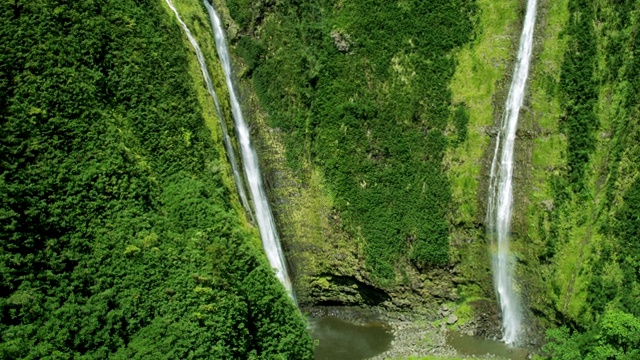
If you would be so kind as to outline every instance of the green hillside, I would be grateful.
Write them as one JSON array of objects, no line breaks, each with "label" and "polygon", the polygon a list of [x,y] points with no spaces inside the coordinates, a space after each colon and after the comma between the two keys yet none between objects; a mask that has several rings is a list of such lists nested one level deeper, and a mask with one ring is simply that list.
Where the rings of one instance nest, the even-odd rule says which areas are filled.
[{"label": "green hillside", "polygon": [[[532,103],[532,112],[540,114],[540,122],[549,124],[556,146],[549,147],[550,136],[541,136],[534,145],[533,156],[539,160],[533,169],[537,174],[532,197],[546,200],[547,206],[532,206],[529,211],[529,238],[538,245],[529,253],[531,263],[540,266],[539,280],[545,283],[543,297],[538,295],[531,305],[563,328],[549,333],[552,344],[547,346],[547,352],[553,359],[632,359],[640,357],[640,339],[638,332],[640,321],[640,260],[638,228],[639,211],[638,146],[638,70],[636,28],[640,3],[633,1],[618,2],[569,0],[566,6],[566,21],[560,37],[565,49],[563,58],[556,62],[555,73],[538,70],[538,79],[540,98]],[[537,111],[550,101],[560,105],[552,111],[544,113]]]},{"label": "green hillside", "polygon": [[0,359],[95,359],[279,358],[302,359],[312,356],[312,345],[302,318],[265,261],[256,231],[248,228],[237,209],[221,144],[213,141],[216,127],[207,128],[189,69],[190,54],[177,23],[160,1],[4,1],[0,6],[0,290]]}]

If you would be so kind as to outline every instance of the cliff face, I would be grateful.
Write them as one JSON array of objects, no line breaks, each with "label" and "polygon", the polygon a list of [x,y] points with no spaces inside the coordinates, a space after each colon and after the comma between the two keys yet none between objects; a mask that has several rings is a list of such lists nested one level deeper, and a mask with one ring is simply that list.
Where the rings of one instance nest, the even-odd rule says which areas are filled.
[{"label": "cliff face", "polygon": [[[548,354],[555,359],[570,351],[585,358],[606,350],[617,356],[627,356],[640,345],[636,339],[613,333],[610,329],[632,329],[638,324],[640,294],[638,284],[638,239],[637,226],[638,124],[637,69],[635,25],[638,4],[631,2],[617,3],[568,0],[547,5],[545,26],[540,39],[540,50],[530,87],[529,106],[520,133],[528,135],[520,156],[530,160],[531,168],[522,187],[525,201],[521,203],[520,220],[514,231],[518,239],[516,249],[519,262],[519,275],[527,305],[542,325],[563,324],[572,329],[549,332]],[[584,341],[595,337],[598,341]]]},{"label": "cliff face", "polygon": [[[451,91],[446,80],[438,90],[448,95],[441,102],[447,117],[437,132],[450,146],[441,150],[439,167],[446,170],[452,180],[442,191],[449,196],[439,202],[441,219],[449,223],[443,236],[450,261],[433,264],[420,264],[411,260],[411,229],[405,229],[404,242],[388,262],[392,263],[391,275],[382,276],[376,272],[366,254],[372,243],[363,233],[362,222],[349,217],[352,199],[344,195],[334,179],[327,179],[324,155],[312,148],[320,146],[318,125],[299,128],[287,123],[294,116],[314,117],[313,98],[321,95],[318,83],[324,66],[343,67],[356,73],[327,74],[338,78],[333,82],[351,82],[350,76],[365,77],[366,82],[358,95],[335,87],[329,90],[342,93],[348,105],[374,100],[372,107],[392,106],[396,99],[391,88],[400,93],[412,92],[411,83],[416,75],[416,53],[410,37],[406,37],[410,50],[387,58],[389,69],[376,79],[368,54],[358,42],[367,41],[349,33],[341,18],[362,10],[326,3],[321,6],[336,10],[340,15],[329,20],[310,20],[305,13],[290,15],[282,8],[268,4],[227,2],[232,12],[223,11],[236,50],[239,80],[242,84],[245,107],[254,123],[253,134],[258,148],[287,257],[296,284],[297,298],[302,306],[342,305],[349,306],[365,305],[430,313],[435,316],[440,304],[479,298],[493,298],[488,251],[484,238],[483,210],[486,194],[478,188],[484,186],[485,159],[491,136],[490,128],[500,112],[489,104],[500,101],[494,93],[496,87],[505,93],[506,75],[518,30],[516,9],[507,5],[497,9],[481,4],[472,10],[480,14],[474,26],[498,23],[488,32],[478,31],[476,42],[450,49],[447,56],[459,60],[457,71],[441,74],[451,82]],[[402,148],[393,153],[385,143],[377,149],[379,140],[373,132],[372,118],[384,116],[355,109],[360,125],[343,122],[326,126],[330,132],[335,126],[344,133],[355,132],[352,136],[337,136],[330,151],[339,151],[344,158],[357,157],[361,147],[367,147],[364,161],[383,162],[391,158],[406,156],[410,149]],[[393,132],[392,127],[403,127],[403,122],[419,122],[415,128],[422,132],[415,140],[424,144],[430,128],[427,110],[422,103],[429,101],[417,94],[414,114],[394,114],[395,119],[383,118],[384,131]],[[277,58],[283,71],[266,80],[261,80],[260,69],[271,69],[266,62],[269,57]],[[315,21],[318,33],[316,39],[304,39],[305,33],[291,28],[309,21]],[[345,153],[339,144],[359,136],[365,140],[351,148],[352,154]],[[490,83],[480,95],[465,79],[470,75],[479,83]],[[384,178],[379,185],[403,196],[396,183]],[[305,55],[304,61],[315,61],[314,68],[289,59]],[[479,58],[491,56],[491,62],[478,71]],[[275,103],[275,93],[289,102],[291,108]],[[356,185],[362,189],[375,185],[362,178]],[[429,156],[424,149],[413,149],[420,158]],[[398,226],[386,222],[397,220],[380,218],[381,226]],[[344,176],[359,177],[363,176],[354,170]],[[347,105],[340,103],[335,111],[340,112]],[[361,126],[367,130],[361,133],[353,126]],[[340,58],[320,59],[321,55]],[[299,40],[303,46],[292,45]],[[252,9],[244,13],[239,8]],[[281,86],[269,85],[269,80]],[[303,50],[311,53],[299,55]],[[428,187],[426,180],[421,186]]]},{"label": "cliff face", "polygon": [[[380,305],[392,309],[410,309],[434,314],[441,303],[493,299],[485,225],[486,189],[492,142],[507,94],[525,4],[521,1],[496,2],[482,0],[452,4],[403,1],[388,7],[372,2],[323,1],[308,5],[286,2],[228,0],[226,18],[234,43],[247,109],[254,112],[255,132],[289,261],[295,276],[299,299],[303,305]],[[611,305],[637,315],[633,299],[639,299],[635,264],[637,175],[637,112],[634,10],[635,5],[567,0],[540,2],[533,67],[517,134],[513,243],[520,293],[529,309],[529,324],[571,323],[584,330],[597,323],[601,313]],[[397,29],[407,15],[415,24],[416,32]]]},{"label": "cliff face", "polygon": [[546,318],[568,320],[586,328],[598,323],[605,308],[615,308],[637,315],[638,285],[637,266],[633,265],[638,254],[633,244],[637,244],[636,221],[638,214],[634,204],[637,191],[638,157],[637,132],[637,60],[634,56],[636,41],[634,24],[637,6],[631,2],[623,3],[565,1],[549,7],[547,30],[531,87],[530,110],[525,129],[533,134],[527,153],[532,159],[531,177],[525,188],[529,195],[520,232],[526,241],[519,247],[523,263],[540,270],[523,275],[526,285],[538,288],[530,290],[530,306]]},{"label": "cliff face", "polygon": [[[375,16],[362,16],[369,11],[364,3],[345,5],[339,2],[324,2],[308,7],[285,4],[227,2],[236,23],[225,15],[238,58],[240,82],[244,84],[246,109],[253,113],[255,135],[290,265],[297,283],[297,296],[302,305],[364,305],[435,312],[438,304],[490,293],[481,226],[475,217],[466,222],[451,236],[454,202],[446,167],[449,146],[462,146],[467,137],[466,124],[468,115],[464,104],[452,104],[449,84],[455,72],[455,55],[474,36],[473,20],[478,7],[472,4],[434,3],[426,7],[419,2],[408,2],[401,7],[382,5]],[[443,16],[437,23],[410,30],[406,23],[430,12]],[[475,262],[464,263],[464,267],[480,271],[465,277],[460,266],[462,258],[478,258]],[[371,35],[367,30],[377,22],[390,30]],[[427,42],[418,34],[431,32],[443,34]],[[459,292],[460,283],[470,290]],[[322,15],[329,10],[336,12],[331,16]],[[379,52],[376,43],[385,48]]]}]

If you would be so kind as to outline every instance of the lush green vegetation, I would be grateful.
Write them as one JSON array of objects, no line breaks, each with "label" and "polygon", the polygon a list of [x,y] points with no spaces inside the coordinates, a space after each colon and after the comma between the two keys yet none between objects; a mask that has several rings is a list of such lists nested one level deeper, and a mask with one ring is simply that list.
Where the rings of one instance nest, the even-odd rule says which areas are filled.
[{"label": "lush green vegetation", "polygon": [[635,1],[587,1],[569,0],[566,9],[568,16],[561,36],[567,47],[555,80],[551,70],[539,77],[547,98],[540,97],[533,107],[550,111],[545,116],[554,115],[554,109],[540,105],[544,101],[560,104],[557,127],[566,135],[566,139],[543,140],[537,144],[540,169],[553,169],[553,176],[544,175],[548,193],[535,195],[548,204],[535,210],[537,221],[529,235],[539,247],[536,251],[542,266],[541,276],[547,283],[547,299],[535,298],[556,310],[547,312],[549,318],[565,326],[547,332],[548,343],[543,352],[552,359],[638,359],[640,314],[640,237],[638,220],[640,195],[637,164],[640,157],[638,146],[638,59],[634,54],[639,46],[634,27],[638,20],[639,3]]},{"label": "lush green vegetation", "polygon": [[5,1],[0,6],[0,238],[0,359],[140,358],[171,359],[204,358],[311,358],[313,346],[305,330],[305,323],[262,257],[256,233],[244,227],[231,203],[225,165],[220,160],[221,144],[215,144],[205,123],[188,68],[188,58],[179,27],[159,1],[102,0],[90,1]]},{"label": "lush green vegetation", "polygon": [[513,42],[520,27],[522,14],[520,1],[509,1],[477,0],[478,11],[477,24],[478,33],[474,40],[455,53],[458,65],[450,86],[455,109],[453,126],[457,133],[449,140],[455,145],[448,148],[444,161],[451,187],[452,199],[450,222],[455,226],[451,226],[451,239],[452,261],[457,264],[466,278],[471,279],[467,283],[457,285],[457,290],[463,300],[482,296],[493,300],[495,295],[493,288],[487,244],[484,240],[484,228],[480,225],[485,211],[480,200],[485,200],[484,191],[486,184],[483,177],[486,166],[483,159],[491,143],[491,139],[487,134],[486,129],[492,127],[499,119],[496,104],[504,104],[499,94],[508,92],[508,73],[512,68],[514,54],[517,45]]},{"label": "lush green vegetation", "polygon": [[585,333],[575,332],[571,333],[566,326],[548,331],[548,338],[549,342],[543,349],[544,353],[553,359],[562,360],[601,360],[612,359],[631,360],[640,358],[640,319],[630,314],[617,310],[611,310],[604,313],[602,319],[592,331]]},{"label": "lush green vegetation", "polygon": [[446,218],[450,205],[451,191],[442,160],[450,141],[445,132],[451,124],[453,145],[465,139],[467,116],[463,105],[453,114],[449,85],[455,69],[453,50],[472,39],[475,3],[468,1],[408,1],[394,2],[365,0],[346,2],[329,0],[309,2],[228,0],[231,15],[242,26],[235,46],[249,68],[246,75],[250,76],[262,104],[269,113],[272,127],[283,129],[289,162],[292,168],[300,170],[309,164],[322,172],[335,199],[334,204],[352,235],[364,236],[367,267],[380,283],[394,282],[399,259],[407,259],[419,267],[443,265],[449,261],[449,230]]},{"label": "lush green vegetation", "polygon": [[568,144],[567,151],[568,181],[577,189],[581,188],[585,170],[588,163],[590,155],[595,150],[595,131],[598,127],[595,109],[598,97],[597,86],[594,76],[596,57],[596,39],[594,25],[595,6],[591,0],[575,0],[568,2],[571,15],[563,34],[569,38],[561,71],[559,86],[561,93],[561,103],[564,108],[565,113],[560,125],[561,130],[567,137]]},{"label": "lush green vegetation", "polygon": [[[449,202],[460,228],[478,221],[476,202],[487,138],[483,128],[491,125],[503,89],[504,59],[508,57],[513,34],[514,4],[477,1],[481,8],[502,16],[479,26],[476,40],[453,53],[461,60],[452,82],[446,65],[440,68],[441,83],[417,84],[416,79],[429,79],[421,72],[433,65],[426,50],[412,48],[418,36],[412,30],[394,27],[403,22],[394,18],[404,11],[419,9],[409,0],[382,5],[367,1],[291,3],[268,1],[228,1],[232,14],[241,27],[235,48],[250,70],[244,74],[252,80],[263,104],[269,111],[273,126],[284,130],[291,167],[299,169],[311,164],[322,171],[335,198],[334,206],[340,210],[353,233],[361,232],[367,242],[368,267],[382,280],[393,277],[393,262],[408,252],[416,265],[439,264],[431,249],[424,263],[416,260],[415,240],[434,244],[401,215],[423,210],[411,202],[416,183],[404,169],[420,171],[437,162],[416,162],[416,157],[434,153],[429,135],[432,129],[444,129],[445,165],[424,179],[427,185],[438,184],[438,175],[445,172],[449,178],[441,188],[454,195],[419,201],[430,205]],[[516,181],[522,208],[530,212],[514,219],[514,252],[521,264],[522,292],[537,314],[544,314],[543,326],[565,325],[549,332],[546,354],[552,358],[637,358],[640,285],[638,216],[640,209],[638,111],[640,83],[637,50],[638,1],[542,1],[536,43],[544,44],[537,50],[528,103],[522,113],[517,161],[522,164]],[[450,81],[454,101],[448,100],[445,128],[430,127],[433,113],[428,111],[431,99],[442,99],[429,91]],[[412,135],[418,123],[426,128],[425,137]],[[431,27],[417,20],[410,20],[419,30]],[[436,224],[419,214],[420,224]],[[449,50],[469,42],[465,38]],[[422,67],[415,54],[429,65]],[[410,204],[407,211],[398,202]]]}]

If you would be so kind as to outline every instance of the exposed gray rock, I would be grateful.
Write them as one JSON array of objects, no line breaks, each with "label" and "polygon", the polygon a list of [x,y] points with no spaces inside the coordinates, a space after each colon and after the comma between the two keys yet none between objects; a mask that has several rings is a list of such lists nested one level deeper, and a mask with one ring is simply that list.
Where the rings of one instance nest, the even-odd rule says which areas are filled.
[{"label": "exposed gray rock", "polygon": [[343,52],[345,53],[349,51],[351,44],[350,37],[348,34],[344,34],[338,31],[338,30],[334,30],[331,32],[331,36],[338,51]]},{"label": "exposed gray rock", "polygon": [[541,204],[545,210],[545,211],[550,212],[552,212],[554,209],[554,204],[553,200],[549,199],[541,201]]},{"label": "exposed gray rock", "polygon": [[451,314],[447,320],[447,325],[453,325],[458,321],[458,317],[454,314]]}]

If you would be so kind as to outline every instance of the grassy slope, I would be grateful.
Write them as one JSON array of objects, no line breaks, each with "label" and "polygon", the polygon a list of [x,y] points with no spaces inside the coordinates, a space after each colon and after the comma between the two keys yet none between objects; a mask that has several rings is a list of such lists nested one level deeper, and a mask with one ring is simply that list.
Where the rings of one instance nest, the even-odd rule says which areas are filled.
[{"label": "grassy slope", "polygon": [[468,139],[464,143],[449,150],[447,158],[449,165],[449,175],[452,180],[452,191],[458,210],[456,220],[463,223],[474,223],[482,216],[483,210],[478,209],[478,188],[483,166],[483,159],[489,145],[489,139],[486,133],[487,128],[493,126],[497,111],[495,98],[497,90],[502,88],[512,57],[518,18],[516,10],[517,1],[504,2],[478,1],[480,16],[478,25],[480,29],[477,39],[471,44],[464,47],[456,56],[458,64],[451,86],[453,103],[465,103],[469,110]]},{"label": "grassy slope", "polygon": [[[548,30],[544,33],[543,50],[531,80],[532,87],[531,106],[533,117],[531,126],[542,133],[534,140],[533,151],[533,172],[529,205],[529,230],[528,237],[534,246],[527,251],[526,256],[532,261],[540,257],[543,263],[552,261],[552,267],[541,265],[541,276],[538,281],[531,279],[531,283],[540,286],[539,291],[531,291],[531,305],[553,319],[553,307],[564,313],[577,314],[573,300],[584,302],[584,272],[579,271],[590,241],[591,232],[587,230],[591,225],[592,219],[588,222],[583,218],[591,213],[590,204],[573,203],[573,207],[581,207],[580,211],[571,215],[559,214],[555,207],[553,186],[550,179],[563,176],[566,169],[566,137],[559,131],[558,120],[562,115],[560,104],[558,85],[566,40],[558,34],[568,21],[569,13],[566,1],[554,3],[548,13]],[[552,260],[546,256],[555,256]],[[550,278],[554,281],[544,281]]]},{"label": "grassy slope", "polygon": [[[523,127],[535,135],[526,150],[531,158],[531,174],[525,189],[529,194],[526,212],[527,226],[520,234],[526,237],[526,246],[519,247],[524,259],[529,259],[527,264],[535,264],[540,252],[546,251],[548,246],[546,239],[539,238],[549,225],[544,220],[548,220],[553,201],[553,194],[549,180],[550,176],[559,176],[563,168],[562,152],[566,145],[566,137],[559,132],[557,120],[561,115],[560,101],[557,96],[557,84],[565,47],[563,39],[560,34],[568,18],[567,1],[550,2],[547,10],[544,14],[545,29],[536,37],[542,42],[540,53],[536,60],[530,79],[530,111],[523,120]],[[530,305],[540,311],[548,311],[553,292],[548,283],[538,278],[533,277],[531,272],[524,271],[520,273],[532,289],[526,289]],[[541,270],[545,274],[548,270],[542,265]],[[554,312],[547,312],[549,317]]]},{"label": "grassy slope", "polygon": [[[596,11],[585,12],[581,5],[576,8],[576,1],[561,1],[550,6],[548,16],[549,26],[544,38],[540,62],[546,66],[537,66],[533,78],[531,108],[533,115],[531,128],[539,132],[533,142],[533,176],[531,180],[527,241],[532,245],[523,255],[538,272],[529,272],[528,282],[533,288],[529,290],[531,306],[548,319],[562,322],[582,331],[597,331],[606,311],[623,311],[638,316],[638,284],[635,261],[638,255],[632,244],[637,241],[637,234],[626,230],[635,228],[632,218],[638,214],[633,204],[635,183],[638,177],[637,114],[637,89],[628,85],[635,83],[637,64],[631,54],[636,47],[632,27],[636,13],[629,10],[638,6],[632,2],[616,4],[605,1],[588,2]],[[594,114],[593,123],[571,128],[582,117],[570,107],[587,98],[581,90],[577,95],[570,93],[582,80],[565,81],[586,68],[588,73],[579,75],[579,79],[590,79],[596,98],[594,104],[583,107]],[[593,26],[593,33],[587,37],[596,41],[595,53],[587,59],[579,59],[586,43],[581,38],[585,25],[558,36],[569,22],[586,18]],[[570,160],[588,154],[585,161],[571,169]],[[587,65],[564,67],[571,61],[583,61]],[[581,344],[583,351],[591,351]]]},{"label": "grassy slope", "polygon": [[479,34],[473,43],[467,45],[456,54],[458,65],[451,84],[453,104],[465,104],[469,112],[468,135],[466,141],[449,149],[445,158],[452,187],[453,200],[455,204],[451,222],[455,225],[452,236],[452,245],[457,248],[456,259],[460,262],[464,276],[474,280],[467,286],[463,285],[462,292],[463,296],[493,296],[487,244],[479,240],[484,238],[483,227],[478,225],[484,222],[486,187],[487,154],[490,143],[487,131],[499,119],[501,96],[508,84],[508,73],[514,54],[519,19],[517,10],[518,2],[514,1],[507,2],[479,1]]}]

